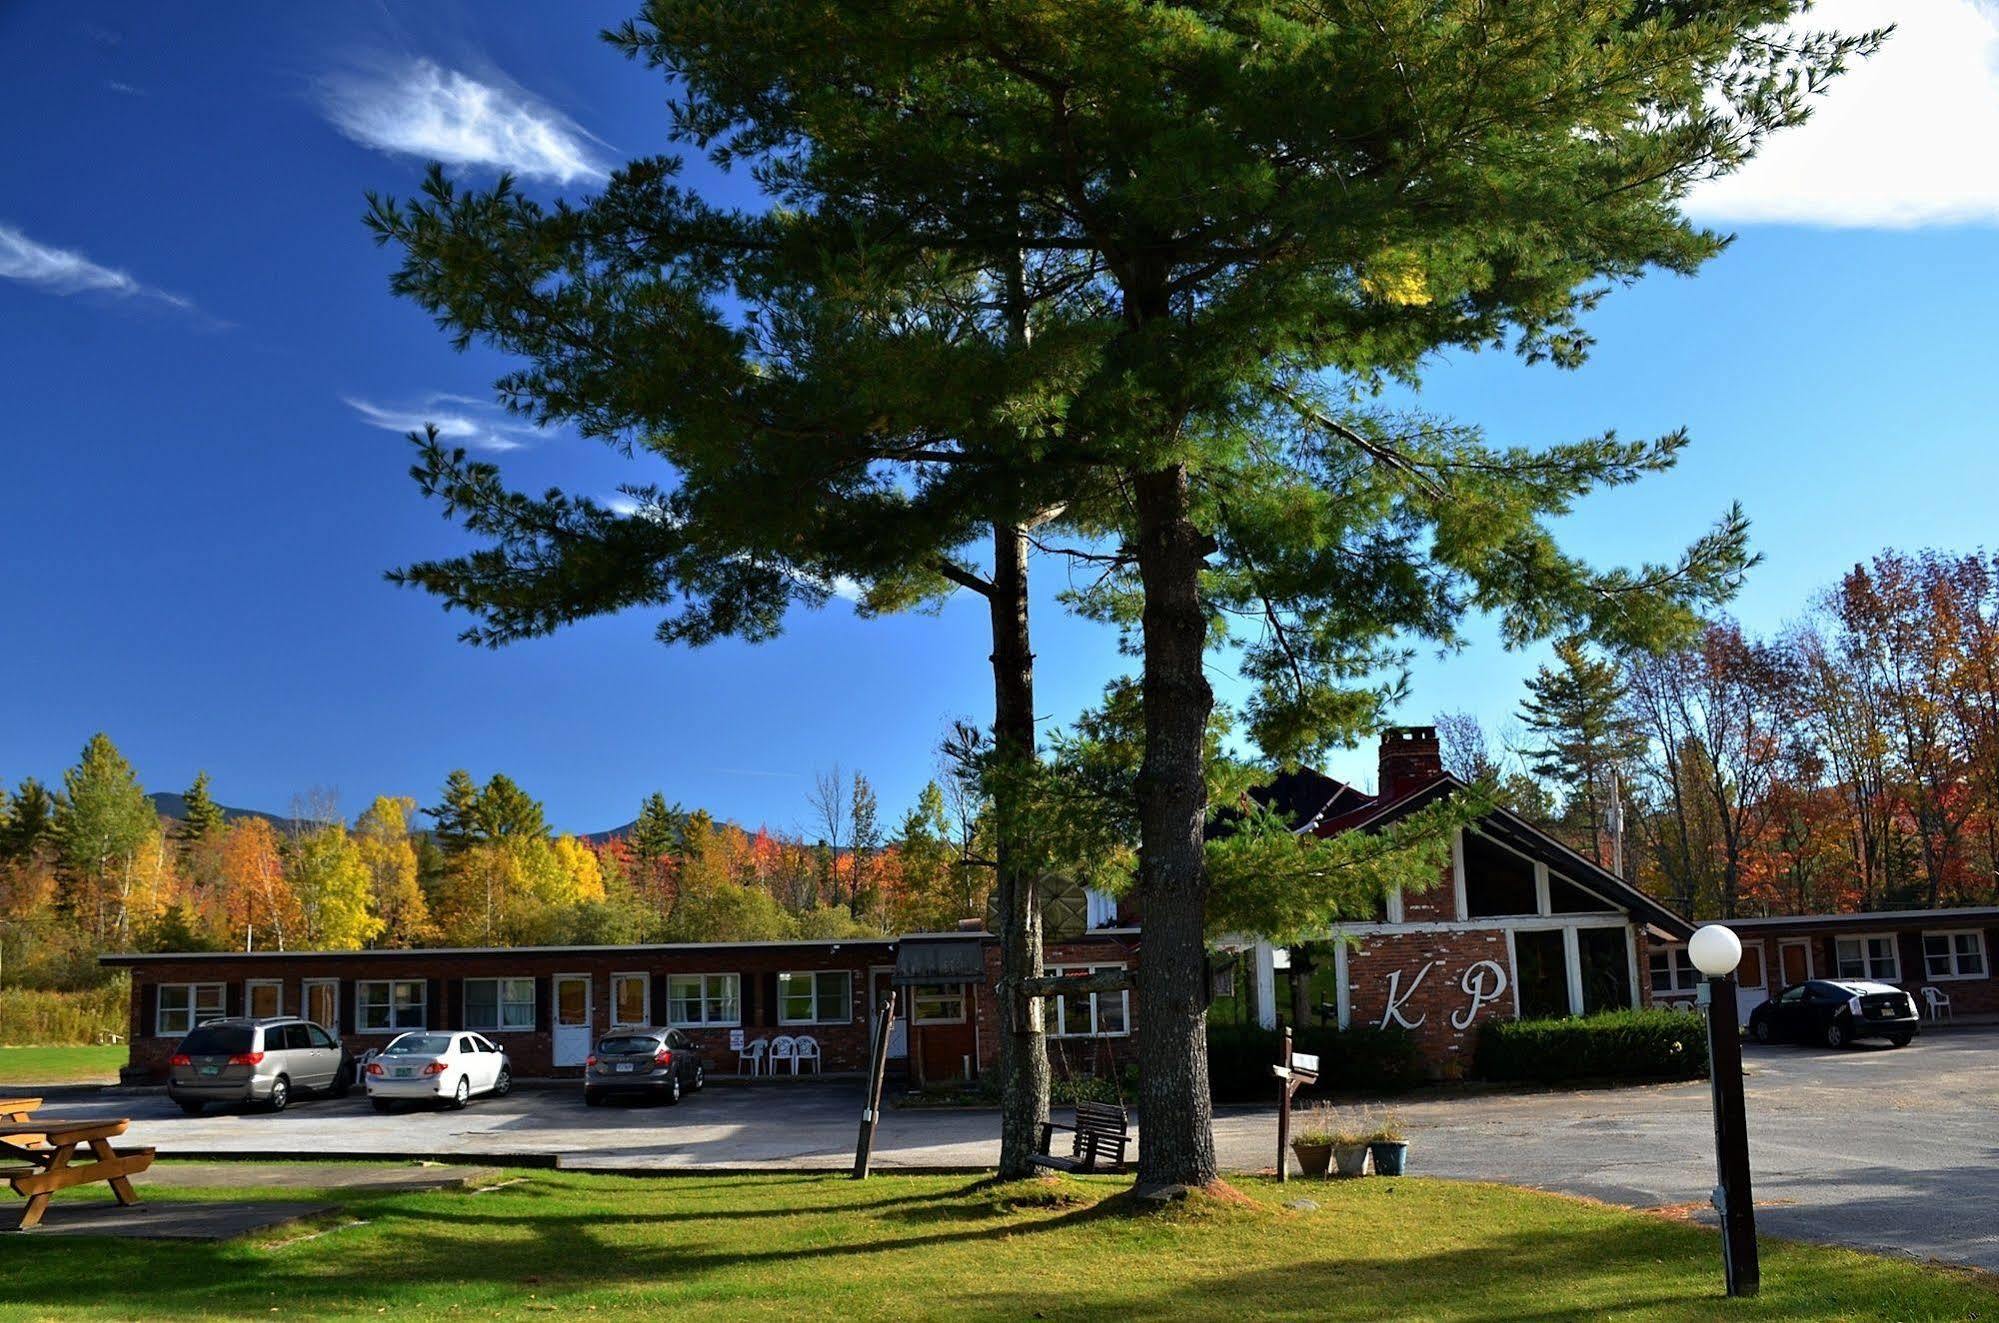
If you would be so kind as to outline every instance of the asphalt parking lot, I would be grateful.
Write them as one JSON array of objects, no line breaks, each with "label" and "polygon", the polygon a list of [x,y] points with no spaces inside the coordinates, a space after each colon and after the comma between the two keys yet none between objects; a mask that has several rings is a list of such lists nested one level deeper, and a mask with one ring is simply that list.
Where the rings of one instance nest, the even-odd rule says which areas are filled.
[{"label": "asphalt parking lot", "polygon": [[[1935,1033],[1902,1050],[1749,1047],[1747,1098],[1760,1229],[1768,1234],[1932,1257],[1999,1271],[1999,1036],[1999,1028]],[[363,1099],[303,1100],[283,1115],[223,1111],[188,1119],[159,1094],[106,1094],[60,1101],[63,1115],[129,1115],[129,1142],[157,1146],[163,1155],[374,1156],[553,1159],[567,1167],[608,1170],[841,1169],[851,1164],[862,1096],[857,1081],[781,1081],[752,1087],[715,1084],[679,1105],[585,1107],[575,1086],[523,1087],[506,1099],[478,1099],[466,1111],[377,1115]],[[1707,1085],[1699,1084],[1520,1094],[1419,1095],[1389,1105],[1412,1135],[1412,1172],[1520,1184],[1635,1206],[1684,1208],[1701,1216],[1715,1177]],[[880,1169],[979,1168],[997,1161],[996,1116],[992,1111],[892,1109],[881,1122],[875,1157]],[[1220,1160],[1231,1171],[1270,1168],[1275,1160],[1275,1113],[1266,1108],[1224,1108],[1215,1125]]]}]

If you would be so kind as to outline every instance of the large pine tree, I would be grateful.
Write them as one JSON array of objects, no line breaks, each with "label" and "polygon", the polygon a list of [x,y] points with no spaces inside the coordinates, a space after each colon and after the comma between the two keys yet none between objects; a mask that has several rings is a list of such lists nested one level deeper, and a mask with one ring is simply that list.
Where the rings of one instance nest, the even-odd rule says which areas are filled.
[{"label": "large pine tree", "polygon": [[[1735,168],[1871,39],[1777,31],[1797,0],[1547,0],[1442,8],[1425,0],[1207,5],[827,3],[653,1],[613,39],[676,80],[672,138],[725,164],[749,162],[770,206],[752,213],[716,209],[679,184],[673,159],[636,160],[584,206],[543,209],[507,184],[483,194],[434,175],[414,207],[378,202],[372,222],[407,255],[396,283],[465,340],[484,336],[527,361],[502,387],[527,412],[648,449],[674,466],[676,485],[635,487],[632,517],[572,497],[526,498],[432,444],[419,477],[493,547],[413,576],[502,631],[547,628],[632,603],[693,603],[668,633],[768,635],[800,580],[856,565],[864,582],[949,578],[936,556],[986,525],[1063,527],[1107,570],[1095,608],[1126,625],[1142,658],[1143,764],[1136,785],[1146,949],[1135,1027],[1144,1068],[1142,1186],[1203,1184],[1215,1175],[1202,1029],[1208,666],[1232,616],[1252,621],[1238,660],[1257,688],[1247,729],[1272,757],[1298,757],[1355,735],[1380,717],[1411,635],[1452,642],[1466,610],[1495,612],[1513,643],[1566,631],[1654,646],[1687,629],[1690,609],[1724,595],[1747,558],[1738,514],[1674,563],[1602,573],[1561,552],[1550,525],[1584,493],[1669,466],[1684,438],[1502,449],[1464,428],[1355,410],[1348,401],[1454,347],[1504,346],[1571,366],[1589,346],[1580,320],[1609,287],[1655,269],[1692,273],[1724,243],[1682,216],[1679,201],[1699,177]],[[1036,311],[1034,335],[1006,335],[1004,294],[966,301],[967,280],[1017,269]]]}]

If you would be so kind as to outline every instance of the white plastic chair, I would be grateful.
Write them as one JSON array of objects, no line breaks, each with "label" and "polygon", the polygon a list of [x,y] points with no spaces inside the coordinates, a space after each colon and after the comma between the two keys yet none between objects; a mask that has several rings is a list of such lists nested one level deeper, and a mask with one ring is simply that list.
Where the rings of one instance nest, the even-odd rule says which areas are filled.
[{"label": "white plastic chair", "polygon": [[798,1075],[806,1062],[810,1062],[812,1074],[821,1073],[821,1053],[819,1045],[814,1037],[808,1035],[795,1038],[795,1054],[793,1058],[793,1073]]},{"label": "white plastic chair", "polygon": [[1952,1018],[1951,998],[1933,985],[1924,985],[1922,990],[1932,1021],[1943,1020]]},{"label": "white plastic chair", "polygon": [[767,1047],[767,1041],[760,1038],[746,1044],[738,1053],[738,1076],[756,1076],[762,1071],[764,1055]]},{"label": "white plastic chair", "polygon": [[779,1061],[789,1062],[792,1075],[797,1075],[797,1042],[793,1037],[781,1035],[772,1039],[770,1044],[768,1073],[776,1075]]}]

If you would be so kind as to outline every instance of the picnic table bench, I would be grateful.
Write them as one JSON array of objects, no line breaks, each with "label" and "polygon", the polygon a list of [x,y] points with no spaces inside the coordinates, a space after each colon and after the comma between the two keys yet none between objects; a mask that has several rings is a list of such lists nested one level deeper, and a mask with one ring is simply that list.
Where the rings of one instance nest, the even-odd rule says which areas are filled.
[{"label": "picnic table bench", "polygon": [[[21,1165],[0,1166],[0,1180],[5,1180],[16,1194],[28,1199],[17,1229],[28,1230],[40,1224],[53,1192],[96,1181],[106,1181],[121,1204],[130,1205],[138,1200],[128,1177],[150,1167],[156,1153],[152,1147],[120,1151],[110,1142],[128,1129],[128,1119],[71,1120],[32,1116],[39,1099],[0,1099],[0,1109],[12,1108],[0,1122],[0,1162],[17,1162]],[[72,1159],[87,1146],[94,1161],[72,1166]]]}]

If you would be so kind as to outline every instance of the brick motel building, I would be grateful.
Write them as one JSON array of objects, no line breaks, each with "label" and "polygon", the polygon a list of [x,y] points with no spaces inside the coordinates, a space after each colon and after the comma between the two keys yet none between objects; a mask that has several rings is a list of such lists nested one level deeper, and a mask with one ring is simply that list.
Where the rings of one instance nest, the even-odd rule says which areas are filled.
[{"label": "brick motel building", "polygon": [[[813,1036],[829,1073],[865,1070],[875,1012],[890,989],[898,993],[890,1069],[918,1085],[975,1077],[997,1061],[997,946],[990,934],[967,931],[860,940],[391,951],[123,954],[101,958],[132,973],[128,1081],[160,1079],[177,1042],[196,1022],[227,1015],[302,1015],[330,1029],[358,1054],[412,1028],[474,1028],[506,1046],[520,1077],[577,1075],[598,1036],[621,1024],[674,1025],[701,1043],[714,1075],[738,1069],[740,1048],[781,1036]],[[1374,916],[1287,951],[1253,939],[1220,943],[1213,992],[1237,998],[1248,1018],[1267,1029],[1285,1022],[1404,1028],[1431,1074],[1451,1079],[1467,1073],[1481,1024],[1496,1017],[1535,1018],[1691,1002],[1696,979],[1684,953],[1693,924],[1523,820],[1497,809],[1457,836],[1448,875],[1422,894],[1392,895]],[[1989,950],[1999,931],[1999,909],[1744,919],[1743,1014],[1766,995],[1807,978],[1869,978],[1948,996],[1951,1015],[1999,1013]],[[1307,769],[1278,776],[1259,793],[1307,833],[1371,831],[1467,786],[1443,771],[1435,730],[1409,726],[1383,735],[1376,795]],[[1141,966],[1142,924],[1133,909],[1089,892],[1068,930],[1052,935],[1045,956],[1050,972],[1080,974]],[[1101,992],[1051,999],[1046,1024],[1070,1063],[1124,1058],[1134,1015],[1130,992]]]}]

